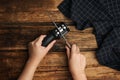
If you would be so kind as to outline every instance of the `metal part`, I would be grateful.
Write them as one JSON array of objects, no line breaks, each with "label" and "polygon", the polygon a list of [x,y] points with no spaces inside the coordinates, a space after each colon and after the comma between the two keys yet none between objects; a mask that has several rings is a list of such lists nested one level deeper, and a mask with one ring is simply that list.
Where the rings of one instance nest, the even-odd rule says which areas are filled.
[{"label": "metal part", "polygon": [[47,12],[49,17],[52,22],[58,30],[60,34],[64,40],[66,44],[70,49],[71,47],[71,45],[70,44],[65,37],[60,31],[57,25],[50,15],[52,14],[48,11]]}]

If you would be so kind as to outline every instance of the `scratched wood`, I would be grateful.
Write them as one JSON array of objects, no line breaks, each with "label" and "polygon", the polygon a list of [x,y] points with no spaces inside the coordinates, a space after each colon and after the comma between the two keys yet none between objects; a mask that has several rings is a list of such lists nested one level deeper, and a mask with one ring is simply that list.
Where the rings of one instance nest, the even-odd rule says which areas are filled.
[{"label": "scratched wood", "polygon": [[[57,7],[58,5],[58,3],[59,5],[62,0],[41,0],[43,1],[37,0],[30,0],[32,1],[27,0],[19,1],[14,1],[16,0],[12,1],[6,0],[7,1],[1,0],[0,3],[1,1],[0,12],[1,10],[0,17],[1,17],[0,22],[6,22],[4,23],[9,22],[48,22],[52,21],[48,18],[48,11],[52,14],[49,16],[53,17],[53,20],[54,18],[56,22],[65,21],[65,22],[69,22],[71,20],[69,20],[62,15],[63,14],[59,12],[61,11],[58,11]],[[2,4],[3,3],[5,4]]]},{"label": "scratched wood", "polygon": [[[60,79],[66,80],[70,78],[68,77],[72,77],[71,76],[69,72],[67,63],[67,58],[65,52],[49,52],[42,61],[39,65],[39,67],[38,67],[34,76],[34,79],[37,80],[41,79],[43,80],[47,80],[46,76],[47,77],[49,77],[51,79],[58,79],[62,80]],[[2,62],[0,66],[3,69],[0,69],[1,75],[9,75],[7,76],[11,79],[15,79],[19,75],[22,70],[27,59],[28,58],[27,51],[15,51],[9,52],[5,51],[7,52],[0,52],[0,56],[2,56],[1,59]],[[86,70],[87,76],[90,80],[99,80],[97,79],[102,80],[104,77],[105,79],[106,80],[109,78],[113,78],[110,80],[117,80],[119,78],[120,74],[119,72],[108,68],[100,65],[97,61],[95,57],[95,51],[91,51],[87,52],[81,52],[82,54],[86,56],[87,62],[87,66]],[[3,73],[6,72],[8,73]]]},{"label": "scratched wood", "polygon": [[[0,80],[16,80],[20,74],[27,60],[28,56],[28,51],[27,46],[29,42],[33,40],[37,37],[42,34],[47,34],[48,31],[54,28],[54,27],[50,19],[49,19],[47,11],[48,11],[52,14],[50,15],[57,23],[61,22],[65,22],[69,27],[70,31],[66,36],[66,37],[71,44],[76,43],[78,45],[82,52],[81,53],[86,56],[87,60],[87,63],[86,72],[88,80],[120,80],[120,72],[117,71],[101,65],[98,63],[95,55],[96,53],[97,45],[94,34],[92,34],[92,28],[89,28],[82,31],[76,29],[74,23],[69,19],[62,15],[62,14],[57,8],[57,6],[64,0],[0,0]],[[67,63],[67,58],[65,53],[64,42],[63,40],[58,40],[57,42],[51,50],[40,63],[35,73],[34,78],[33,80],[71,80],[72,78],[69,71]]]},{"label": "scratched wood", "polygon": [[[1,43],[0,48],[1,46],[0,50],[7,50],[20,49],[24,50],[27,49],[27,44],[31,41],[33,40],[41,34],[47,34],[45,33],[52,29],[55,27],[53,26],[35,26],[31,27],[33,28],[24,26],[22,27],[23,26],[13,27],[13,28],[9,26],[9,28],[5,26],[1,26],[0,35],[0,45]],[[91,33],[90,34],[91,30],[91,29],[83,31],[79,31],[74,29],[74,26],[70,26],[70,30],[71,30],[66,36],[66,37],[69,41],[69,42],[73,43],[77,43],[79,47],[83,49],[80,50],[84,50],[88,48],[89,49],[96,49],[97,45],[95,40],[95,36]],[[53,51],[54,51],[58,50],[59,47],[59,52],[60,51],[63,51],[64,45],[64,41],[62,40],[58,40],[53,49]],[[7,43],[6,40],[9,40]],[[9,37],[8,35],[9,33]],[[72,39],[73,38],[75,39]]]}]

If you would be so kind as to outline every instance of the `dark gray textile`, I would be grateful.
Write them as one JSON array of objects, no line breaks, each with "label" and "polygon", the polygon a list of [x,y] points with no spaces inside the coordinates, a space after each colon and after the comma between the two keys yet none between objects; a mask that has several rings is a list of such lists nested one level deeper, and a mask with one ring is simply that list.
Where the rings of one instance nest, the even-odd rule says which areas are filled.
[{"label": "dark gray textile", "polygon": [[95,34],[98,46],[98,48],[96,52],[96,56],[100,64],[110,67],[114,69],[120,70],[120,27],[120,0],[64,0],[58,7],[58,8],[64,15],[72,20],[76,24],[76,28],[81,30],[89,26],[93,26],[94,30],[93,34],[94,33]]}]

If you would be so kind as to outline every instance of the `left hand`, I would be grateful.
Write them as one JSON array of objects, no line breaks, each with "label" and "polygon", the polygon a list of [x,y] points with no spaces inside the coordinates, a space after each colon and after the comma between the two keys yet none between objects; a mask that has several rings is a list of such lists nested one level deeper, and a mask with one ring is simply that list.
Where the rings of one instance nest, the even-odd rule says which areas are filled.
[{"label": "left hand", "polygon": [[55,40],[53,41],[46,47],[41,46],[42,42],[43,38],[44,40],[45,35],[42,35],[33,41],[29,43],[29,58],[27,62],[23,71],[19,77],[18,80],[32,80],[34,73],[39,63],[48,52],[52,47],[56,41]]},{"label": "left hand", "polygon": [[42,42],[42,41],[45,37],[47,35],[41,35],[41,36],[37,38],[33,41],[29,43],[29,59],[36,60],[40,62],[43,58],[53,46],[56,41],[55,40],[53,41],[46,47],[41,46]]}]

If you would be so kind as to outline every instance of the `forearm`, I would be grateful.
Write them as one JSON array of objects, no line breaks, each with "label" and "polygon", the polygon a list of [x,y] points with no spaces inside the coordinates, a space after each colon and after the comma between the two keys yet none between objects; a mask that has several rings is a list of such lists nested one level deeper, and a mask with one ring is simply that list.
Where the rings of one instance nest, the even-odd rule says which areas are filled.
[{"label": "forearm", "polygon": [[57,40],[52,41],[47,47],[40,46],[42,45],[42,42],[45,37],[45,35],[41,35],[41,36],[37,38],[33,41],[29,43],[29,48],[28,46],[29,52],[29,58],[27,62],[23,71],[18,79],[19,80],[32,80],[32,79],[34,75],[34,73],[37,67],[40,62],[52,47],[55,43],[56,41]]},{"label": "forearm", "polygon": [[18,79],[19,80],[32,80],[32,79],[34,75],[34,73],[39,63],[37,60],[33,59],[28,59],[28,60],[22,73]]}]

